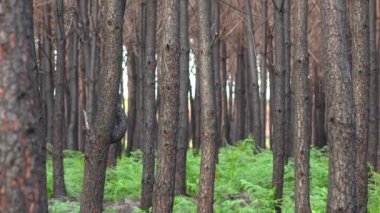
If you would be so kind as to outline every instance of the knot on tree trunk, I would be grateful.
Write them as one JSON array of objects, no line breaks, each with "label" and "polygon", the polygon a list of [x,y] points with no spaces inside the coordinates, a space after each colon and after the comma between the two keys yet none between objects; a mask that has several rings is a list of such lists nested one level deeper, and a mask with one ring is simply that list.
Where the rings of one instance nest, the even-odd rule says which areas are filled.
[{"label": "knot on tree trunk", "polygon": [[112,131],[112,138],[111,142],[112,144],[117,142],[121,140],[124,136],[127,129],[127,117],[125,113],[123,108],[120,106],[117,107],[117,108],[115,124],[114,123],[114,127]]}]

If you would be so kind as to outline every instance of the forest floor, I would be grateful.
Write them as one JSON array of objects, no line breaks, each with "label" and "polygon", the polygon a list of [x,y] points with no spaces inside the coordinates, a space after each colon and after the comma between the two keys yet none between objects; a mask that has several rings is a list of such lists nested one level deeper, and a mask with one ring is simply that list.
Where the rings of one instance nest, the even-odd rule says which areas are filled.
[{"label": "forest floor", "polygon": [[[271,185],[273,156],[271,150],[256,150],[252,139],[246,139],[236,146],[228,146],[221,149],[219,153],[219,162],[217,166],[214,198],[215,202],[214,209],[216,213],[242,212],[258,212],[263,213],[272,212],[277,201],[273,200],[274,190]],[[142,152],[134,152],[131,157],[123,157],[119,159],[116,167],[107,170],[104,194],[104,208],[106,213],[136,213],[145,212],[138,208],[141,184],[142,161]],[[65,183],[68,196],[72,199],[61,200],[49,199],[49,212],[56,213],[79,212],[79,198],[82,190],[83,174],[83,154],[71,151],[64,151]],[[313,212],[325,212],[328,184],[328,164],[327,149],[318,150],[313,148],[310,155],[311,179],[310,201]],[[198,192],[200,164],[200,156],[194,156],[192,150],[188,150],[186,171],[187,175],[187,196],[179,196],[175,198],[173,212],[186,213],[196,212],[196,199]],[[282,204],[283,213],[294,212],[294,163],[291,158],[285,168],[284,183],[284,190]],[[368,211],[377,213],[380,208],[380,174],[374,173],[371,168],[370,177]],[[52,197],[52,163],[50,157],[47,164],[48,196]]]}]

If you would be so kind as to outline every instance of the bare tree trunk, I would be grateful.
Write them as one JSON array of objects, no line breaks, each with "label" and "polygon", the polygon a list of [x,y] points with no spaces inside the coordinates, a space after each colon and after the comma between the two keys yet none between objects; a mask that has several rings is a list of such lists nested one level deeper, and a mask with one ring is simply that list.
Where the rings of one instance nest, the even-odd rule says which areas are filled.
[{"label": "bare tree trunk", "polygon": [[132,45],[129,45],[127,49],[128,58],[127,56],[128,63],[127,61],[128,66],[127,70],[128,80],[128,126],[127,141],[127,145],[126,156],[130,156],[134,146],[134,135],[136,123],[136,98],[137,88],[136,67],[136,58]]},{"label": "bare tree trunk", "polygon": [[3,38],[1,46],[2,48],[0,72],[1,79],[0,84],[0,104],[2,112],[0,115],[0,124],[2,128],[0,130],[0,162],[1,166],[0,191],[0,212],[46,212],[46,207],[43,199],[44,193],[41,189],[40,180],[42,172],[41,158],[40,142],[37,135],[38,117],[38,101],[36,91],[36,72],[34,46],[33,23],[33,10],[31,1],[18,1],[17,4],[9,1],[1,2],[2,10],[0,18],[0,28],[2,32]]},{"label": "bare tree trunk", "polygon": [[211,16],[212,22],[211,35],[212,47],[211,45],[212,51],[212,57],[213,63],[212,65],[214,76],[213,76],[215,84],[215,107],[217,131],[216,140],[216,148],[218,149],[222,146],[221,127],[221,116],[222,118],[221,109],[222,105],[221,98],[222,100],[221,93],[220,70],[220,38],[219,34],[220,28],[220,4],[219,0],[211,0]]},{"label": "bare tree trunk", "polygon": [[141,194],[141,208],[148,210],[152,205],[154,178],[155,154],[155,148],[154,144],[156,139],[155,130],[156,111],[155,100],[155,76],[156,62],[155,58],[156,50],[156,31],[157,9],[157,0],[147,0],[146,6],[147,14],[147,21],[149,24],[146,28],[146,45],[145,54],[146,52],[144,75],[144,106],[145,106],[143,131],[142,149],[143,151],[143,168]]},{"label": "bare tree trunk", "polygon": [[285,143],[285,160],[288,161],[289,157],[293,156],[292,151],[293,153],[293,143],[291,139],[290,141],[292,130],[293,121],[294,117],[292,117],[291,102],[290,78],[291,74],[291,28],[291,0],[283,0],[284,4],[283,6],[284,20],[283,26],[284,30],[285,50],[285,89],[284,87],[285,93],[285,139],[284,137]]},{"label": "bare tree trunk", "polygon": [[161,101],[157,151],[157,171],[155,179],[153,203],[153,212],[172,212],[174,197],[175,179],[176,149],[178,137],[178,125],[179,103],[179,65],[180,53],[179,49],[180,45],[179,40],[180,36],[179,31],[179,1],[175,0],[164,0],[164,12],[165,16],[163,20],[164,24],[162,45],[161,48],[161,60],[166,63],[162,63],[159,88]]},{"label": "bare tree trunk", "polygon": [[251,124],[253,127],[253,135],[257,144],[260,144],[262,141],[262,132],[263,130],[261,122],[260,103],[260,97],[258,81],[257,60],[255,49],[255,41],[253,29],[254,28],[252,16],[251,0],[245,0],[245,7],[248,30],[247,38],[248,42],[248,55],[249,59],[248,60],[251,79],[249,88],[252,92],[252,96],[249,101],[250,101],[252,105],[253,119],[253,124]]},{"label": "bare tree trunk", "polygon": [[268,23],[267,19],[268,15],[268,5],[267,0],[262,0],[261,3],[261,15],[264,22],[261,27],[262,29],[261,40],[262,38],[261,51],[261,61],[260,65],[261,89],[261,116],[262,134],[261,138],[262,140],[257,143],[259,147],[264,149],[265,148],[266,136],[266,127],[267,101],[266,95],[267,85],[267,31]]},{"label": "bare tree trunk", "polygon": [[377,93],[378,87],[378,81],[377,76],[379,71],[376,45],[376,0],[369,0],[369,23],[370,55],[369,53],[370,61],[370,77],[369,86],[370,84],[369,93],[369,119],[368,152],[368,162],[372,164],[375,168],[378,167],[377,161],[380,160],[380,155],[378,158],[376,152],[379,146],[378,141],[378,135],[379,125],[376,118],[378,114],[378,97]]},{"label": "bare tree trunk", "polygon": [[64,90],[65,68],[65,58],[66,50],[65,52],[66,45],[64,27],[63,7],[64,8],[63,0],[56,0],[56,19],[57,41],[57,53],[56,76],[55,93],[56,91],[54,106],[54,121],[53,130],[54,134],[53,145],[53,189],[54,197],[58,198],[66,195],[64,179],[63,156],[64,138],[65,140],[64,131]]},{"label": "bare tree trunk", "polygon": [[296,0],[295,39],[295,63],[294,72],[292,75],[292,89],[294,96],[292,97],[294,113],[294,122],[291,127],[293,132],[291,134],[294,145],[295,165],[295,206],[296,212],[303,213],[311,213],[310,200],[310,189],[309,177],[310,163],[311,127],[311,100],[308,73],[309,60],[308,55],[307,27],[308,13],[308,0]]},{"label": "bare tree trunk", "polygon": [[325,5],[326,7],[326,16],[328,36],[327,43],[327,76],[329,76],[326,80],[327,108],[327,138],[329,146],[329,186],[328,195],[327,212],[356,212],[355,183],[355,120],[352,84],[350,77],[350,73],[351,69],[348,55],[346,34],[345,27],[347,27],[346,16],[346,1],[340,0],[327,0]]},{"label": "bare tree trunk", "polygon": [[122,66],[122,34],[124,17],[125,1],[113,0],[102,0],[101,4],[103,17],[101,23],[102,28],[101,35],[103,40],[102,47],[102,54],[103,62],[99,75],[99,99],[97,111],[94,126],[90,126],[88,133],[89,142],[86,144],[84,180],[80,211],[83,213],[88,212],[101,212],[103,209],[103,198],[108,149],[111,142],[115,141],[113,134],[114,126],[117,114],[117,109],[116,105],[118,97],[119,85],[121,77],[120,75]]},{"label": "bare tree trunk", "polygon": [[[350,24],[352,39],[352,47],[355,51],[352,52],[352,69],[353,89],[355,109],[356,133],[356,167],[355,165],[356,173],[356,196],[357,212],[367,212],[368,190],[368,174],[367,159],[368,137],[368,132],[369,122],[368,118],[369,100],[369,92],[370,92],[368,83],[370,80],[370,63],[369,59],[370,55],[369,30],[368,31],[369,19],[369,14],[368,16],[369,6],[369,0],[357,0],[353,1],[349,1],[349,10]],[[374,43],[370,45],[376,46]]]},{"label": "bare tree trunk", "polygon": [[244,134],[245,118],[245,103],[244,98],[245,94],[244,83],[244,66],[245,68],[244,61],[243,48],[240,46],[238,49],[236,63],[236,67],[235,88],[235,121],[234,130],[235,130],[234,134],[235,138],[234,139],[234,143],[244,138]]},{"label": "bare tree trunk", "polygon": [[188,104],[189,98],[188,94],[189,88],[189,55],[190,49],[189,45],[188,14],[188,0],[181,0],[179,4],[180,16],[179,15],[180,31],[180,75],[180,94],[179,99],[180,103],[179,108],[179,119],[178,140],[177,149],[176,164],[175,187],[175,195],[186,195],[186,157],[189,140],[188,130],[189,128],[189,119]]},{"label": "bare tree trunk", "polygon": [[200,96],[200,74],[199,61],[199,57],[197,54],[196,67],[196,86],[195,91],[194,104],[195,128],[195,135],[193,141],[193,146],[194,154],[198,154],[200,147],[201,141],[200,134],[201,119],[200,117],[201,113]]},{"label": "bare tree trunk", "polygon": [[[222,40],[221,47],[221,94],[222,92],[221,99],[222,104],[221,109],[221,135],[222,145],[226,144],[225,143],[229,144],[230,142],[230,131],[229,133],[230,126],[230,122],[229,117],[228,108],[227,87],[226,89],[227,83],[227,49],[226,42]],[[229,97],[230,99],[233,97]]]},{"label": "bare tree trunk", "polygon": [[72,33],[71,49],[70,70],[71,68],[70,77],[70,116],[70,121],[68,129],[68,148],[74,150],[78,150],[78,36],[77,31],[78,15],[77,10],[78,6],[76,2],[72,7],[73,12]]},{"label": "bare tree trunk", "polygon": [[145,111],[144,100],[145,91],[144,83],[145,59],[146,37],[146,32],[147,24],[146,17],[147,19],[146,10],[146,0],[142,0],[140,4],[140,15],[138,37],[139,41],[138,46],[138,64],[137,62],[138,71],[136,75],[137,79],[137,83],[136,104],[136,118],[135,123],[133,145],[133,149],[137,149],[142,148],[143,142]]},{"label": "bare tree trunk", "polygon": [[213,212],[214,196],[214,187],[216,160],[216,146],[215,142],[217,141],[217,124],[216,111],[214,95],[214,85],[212,67],[212,60],[210,40],[210,16],[208,12],[210,4],[210,0],[205,1],[199,0],[197,3],[199,34],[200,49],[199,53],[200,69],[200,89],[201,97],[200,95],[202,109],[201,114],[201,165],[198,204],[198,212],[210,213]]},{"label": "bare tree trunk", "polygon": [[274,16],[275,38],[275,50],[274,48],[275,55],[274,84],[274,88],[273,131],[273,149],[274,153],[273,158],[273,171],[272,184],[275,189],[275,200],[279,200],[276,206],[276,212],[281,212],[281,201],[283,192],[285,153],[286,127],[285,129],[286,121],[285,90],[286,90],[285,86],[286,64],[285,49],[286,45],[285,41],[284,20],[283,6],[285,0],[277,0],[272,2],[274,2],[275,12]]}]

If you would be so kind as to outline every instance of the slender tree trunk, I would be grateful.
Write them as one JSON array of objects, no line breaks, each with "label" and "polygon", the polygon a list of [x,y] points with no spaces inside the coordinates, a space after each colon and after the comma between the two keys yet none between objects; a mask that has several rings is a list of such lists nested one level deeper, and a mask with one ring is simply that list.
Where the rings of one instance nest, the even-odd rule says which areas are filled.
[{"label": "slender tree trunk", "polygon": [[179,40],[180,36],[179,31],[179,0],[164,0],[164,14],[166,14],[163,21],[164,25],[163,33],[163,37],[161,49],[161,59],[163,62],[161,68],[160,83],[159,87],[160,91],[161,104],[160,109],[160,116],[157,151],[157,173],[155,179],[153,203],[153,212],[172,212],[174,197],[175,179],[176,149],[178,137],[178,125],[179,103],[179,65],[180,53],[179,49],[180,45]]},{"label": "slender tree trunk", "polygon": [[64,90],[65,68],[65,57],[66,53],[65,49],[66,43],[65,39],[64,24],[63,8],[64,8],[63,0],[56,0],[56,19],[57,41],[57,51],[56,74],[55,96],[54,109],[54,118],[53,133],[54,137],[53,141],[53,189],[54,197],[58,198],[66,195],[64,179],[63,156],[64,138],[65,140],[64,131]]},{"label": "slender tree trunk", "polygon": [[243,139],[244,137],[245,116],[245,103],[244,98],[245,94],[244,83],[244,60],[243,49],[240,45],[238,48],[236,63],[236,67],[235,88],[235,114],[236,112],[235,119],[235,131],[234,136],[235,134],[234,143],[235,143],[239,140]]},{"label": "slender tree trunk", "polygon": [[194,105],[195,113],[194,112],[195,120],[195,135],[193,141],[193,146],[194,154],[198,154],[200,148],[201,140],[200,135],[201,121],[200,117],[202,109],[201,110],[200,99],[200,73],[199,62],[199,58],[198,53],[196,63],[197,64],[196,69],[196,84],[194,101]]},{"label": "slender tree trunk", "polygon": [[222,99],[221,95],[220,68],[220,38],[219,34],[220,28],[220,4],[219,0],[211,0],[211,12],[212,26],[211,30],[212,52],[212,58],[213,62],[212,66],[214,75],[215,89],[215,97],[214,95],[215,100],[216,120],[217,126],[216,145],[217,149],[221,148],[222,143],[221,130],[221,119],[222,115],[221,110],[222,104],[221,99]]},{"label": "slender tree trunk", "polygon": [[33,9],[31,1],[18,1],[18,4],[9,1],[1,2],[2,9],[0,19],[0,28],[3,39],[1,43],[0,90],[0,105],[2,112],[0,115],[0,124],[2,128],[0,130],[0,163],[1,167],[0,172],[0,212],[46,212],[46,200],[43,200],[44,193],[41,186],[41,182],[42,167],[46,166],[41,164],[41,145],[39,140],[37,131],[38,123],[38,102],[36,90],[36,70],[34,46],[33,23]]},{"label": "slender tree trunk", "polygon": [[210,4],[210,0],[205,1],[199,0],[197,3],[199,34],[200,50],[199,54],[200,64],[200,87],[201,97],[200,95],[202,109],[201,114],[201,149],[202,153],[201,158],[200,184],[199,188],[198,207],[198,212],[210,213],[213,212],[214,196],[214,184],[215,174],[216,154],[217,128],[217,124],[216,111],[214,95],[214,84],[213,79],[211,50],[210,39],[210,16],[208,12]]},{"label": "slender tree trunk", "polygon": [[347,44],[345,28],[346,26],[346,1],[340,0],[326,0],[326,16],[328,36],[327,43],[327,76],[329,76],[326,80],[327,108],[327,138],[329,146],[329,186],[328,195],[327,212],[356,212],[355,185],[355,120],[352,84],[350,77],[351,69],[347,49]]},{"label": "slender tree trunk", "polygon": [[227,83],[227,49],[226,42],[222,40],[221,47],[221,94],[221,100],[222,104],[221,109],[221,133],[222,145],[226,144],[225,143],[229,144],[230,142],[230,136],[229,129],[230,123],[228,110],[228,106],[227,87],[226,89]]},{"label": "slender tree trunk", "polygon": [[136,108],[136,116],[134,132],[133,149],[142,148],[144,129],[145,110],[144,101],[145,89],[144,85],[145,85],[144,81],[145,61],[146,36],[147,21],[146,20],[147,17],[146,12],[147,12],[146,7],[146,0],[142,0],[140,4],[140,14],[139,27],[138,36],[139,40],[138,51],[138,64],[137,62],[138,71],[136,75],[137,79]]},{"label": "slender tree trunk", "polygon": [[116,105],[118,97],[119,85],[121,76],[120,75],[122,67],[122,37],[125,3],[125,1],[115,0],[102,0],[101,4],[103,17],[101,23],[102,28],[101,35],[104,40],[102,44],[102,54],[103,62],[99,75],[99,99],[97,111],[94,126],[88,130],[88,135],[89,141],[86,145],[84,178],[83,189],[81,200],[81,212],[101,212],[103,209],[103,198],[108,149],[111,142],[115,141],[113,135],[113,131],[117,113],[117,109]]},{"label": "slender tree trunk", "polygon": [[[50,3],[45,4],[43,9],[44,13],[43,18],[43,28],[45,36],[42,39],[43,44],[42,48],[42,52],[41,68],[42,72],[44,72],[42,92],[44,101],[45,117],[45,138],[41,141],[42,145],[42,156],[41,154],[42,165],[47,165],[46,164],[46,159],[47,151],[46,147],[48,143],[52,144],[53,128],[53,111],[54,103],[52,73],[52,40],[48,37],[52,35],[50,17],[51,19],[51,7]],[[48,211],[47,196],[47,186],[46,167],[44,166],[42,168],[42,177],[40,177],[42,184],[41,188],[43,189],[41,196],[42,203],[43,205],[41,211],[46,212]]]},{"label": "slender tree trunk", "polygon": [[128,126],[127,141],[127,145],[126,156],[130,156],[134,146],[134,135],[136,123],[136,99],[137,87],[136,66],[136,58],[132,45],[129,45],[127,50],[128,58],[127,56],[128,63],[127,61],[128,67],[127,66],[128,84]]},{"label": "slender tree trunk", "polygon": [[70,70],[70,110],[70,120],[68,132],[68,148],[74,150],[78,150],[78,43],[77,26],[78,20],[77,7],[78,9],[77,3],[74,3],[73,7],[73,11],[72,34],[71,48]]},{"label": "slender tree trunk", "polygon": [[248,57],[249,67],[251,78],[249,89],[252,93],[253,97],[250,97],[250,101],[252,105],[253,115],[253,130],[253,135],[257,144],[260,144],[262,141],[262,132],[263,130],[261,122],[260,103],[260,97],[258,81],[257,60],[255,49],[255,41],[253,29],[254,28],[253,23],[252,15],[251,0],[245,0],[245,7],[248,30],[247,38],[248,42]]},{"label": "slender tree trunk", "polygon": [[296,212],[303,213],[311,213],[310,200],[309,165],[311,138],[311,100],[308,73],[309,60],[308,55],[307,27],[308,7],[308,0],[296,0],[295,37],[295,63],[294,72],[292,75],[292,89],[294,96],[292,97],[294,110],[294,122],[292,126],[292,141],[294,142],[295,166],[295,206]]},{"label": "slender tree trunk", "polygon": [[[357,212],[367,212],[368,190],[368,175],[367,158],[368,138],[369,116],[368,118],[369,103],[369,92],[370,92],[368,83],[370,80],[370,63],[369,59],[370,55],[369,30],[369,18],[368,14],[369,8],[369,0],[357,0],[353,1],[349,1],[349,10],[350,24],[352,39],[352,47],[355,51],[352,52],[352,63],[353,89],[355,109],[356,133],[356,167],[355,165],[356,173],[356,196]],[[371,45],[375,46],[377,45],[373,44]]]},{"label": "slender tree trunk", "polygon": [[[85,142],[85,123],[84,114],[86,103],[85,76],[86,78],[85,69],[85,64],[83,60],[84,56],[84,54],[80,54],[79,56],[78,54],[79,59],[78,63],[79,67],[79,77],[78,75],[79,80],[78,85],[78,93],[79,91],[78,100],[78,149],[82,152],[84,152]],[[83,52],[83,47],[81,44],[81,49]]]},{"label": "slender tree trunk", "polygon": [[285,50],[285,89],[284,87],[285,93],[285,139],[284,137],[285,143],[285,160],[288,161],[289,157],[293,156],[292,151],[293,153],[293,143],[291,139],[290,141],[292,130],[293,121],[294,117],[290,114],[292,114],[291,105],[291,92],[290,88],[291,66],[291,13],[291,0],[284,0],[284,9],[283,7],[284,21],[283,26],[284,30]]},{"label": "slender tree trunk", "polygon": [[181,0],[179,4],[180,14],[179,18],[180,28],[180,75],[180,94],[179,98],[180,102],[179,109],[179,122],[178,135],[177,154],[176,158],[175,193],[177,195],[186,195],[186,157],[189,140],[189,117],[188,104],[189,100],[188,96],[189,86],[189,55],[190,49],[189,45],[188,16],[188,0]]},{"label": "slender tree trunk", "polygon": [[273,122],[273,149],[274,153],[273,158],[274,165],[273,166],[273,171],[272,184],[275,189],[275,199],[279,201],[276,205],[276,212],[281,212],[281,201],[283,192],[284,176],[285,151],[286,129],[285,127],[286,123],[286,117],[285,86],[286,64],[285,49],[286,45],[285,40],[283,5],[285,0],[274,1],[275,11],[274,18],[275,20],[274,25],[275,37],[275,64],[273,80],[274,85]]},{"label": "slender tree trunk", "polygon": [[144,86],[145,84],[144,93],[144,102],[145,110],[144,114],[143,137],[142,143],[143,155],[143,173],[142,178],[141,201],[141,208],[148,210],[152,205],[154,178],[155,154],[155,150],[154,141],[156,140],[155,133],[156,106],[155,105],[155,76],[156,62],[155,58],[156,50],[156,31],[157,9],[157,0],[147,0],[146,8],[147,12],[147,21],[149,24],[146,29],[146,51],[144,78]]},{"label": "slender tree trunk", "polygon": [[378,137],[379,125],[376,118],[378,114],[378,97],[377,93],[378,87],[378,81],[377,76],[379,71],[377,54],[376,45],[376,0],[369,0],[369,39],[370,44],[369,48],[370,52],[369,56],[370,58],[370,77],[369,86],[370,84],[369,93],[369,119],[368,152],[368,162],[372,164],[374,167],[378,167],[377,162],[380,158],[377,157],[376,151],[378,148]]},{"label": "slender tree trunk", "polygon": [[266,95],[267,85],[267,29],[268,23],[267,19],[268,15],[268,5],[267,0],[262,0],[261,3],[262,8],[261,15],[264,21],[261,27],[262,29],[261,40],[262,38],[261,51],[261,61],[260,65],[261,89],[261,118],[262,132],[261,141],[258,141],[258,146],[263,149],[265,148],[266,136],[266,127],[267,101]]}]

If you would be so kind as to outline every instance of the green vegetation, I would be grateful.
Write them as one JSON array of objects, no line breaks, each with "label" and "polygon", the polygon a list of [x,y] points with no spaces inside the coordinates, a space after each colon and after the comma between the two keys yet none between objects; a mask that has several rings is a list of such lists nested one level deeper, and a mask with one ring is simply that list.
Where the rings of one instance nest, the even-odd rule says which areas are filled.
[{"label": "green vegetation", "polygon": [[[217,169],[215,191],[215,212],[273,212],[274,200],[274,191],[271,186],[272,170],[272,152],[267,150],[260,152],[254,148],[252,139],[246,139],[237,146],[228,146],[220,150],[219,163]],[[140,194],[142,156],[140,152],[135,152],[131,158],[124,157],[119,160],[116,168],[107,170],[105,192],[105,201],[115,201],[127,199],[137,200]],[[328,167],[327,149],[320,150],[312,149],[311,154],[311,203],[313,212],[325,212],[327,195]],[[174,212],[189,213],[196,212],[196,198],[198,187],[200,156],[194,156],[189,150],[187,164],[187,188],[188,196],[180,196],[175,198]],[[68,197],[78,198],[82,189],[83,167],[83,155],[73,151],[65,151],[65,179]],[[283,212],[294,212],[294,163],[291,159],[285,169],[285,177],[283,207]],[[375,173],[371,170],[369,188],[369,212],[377,212],[380,207],[380,174]],[[78,202],[66,202],[50,200],[50,212],[78,212],[79,208]],[[52,164],[50,159],[47,164],[48,172],[48,194],[52,196]],[[143,212],[136,208],[135,212]]]}]

